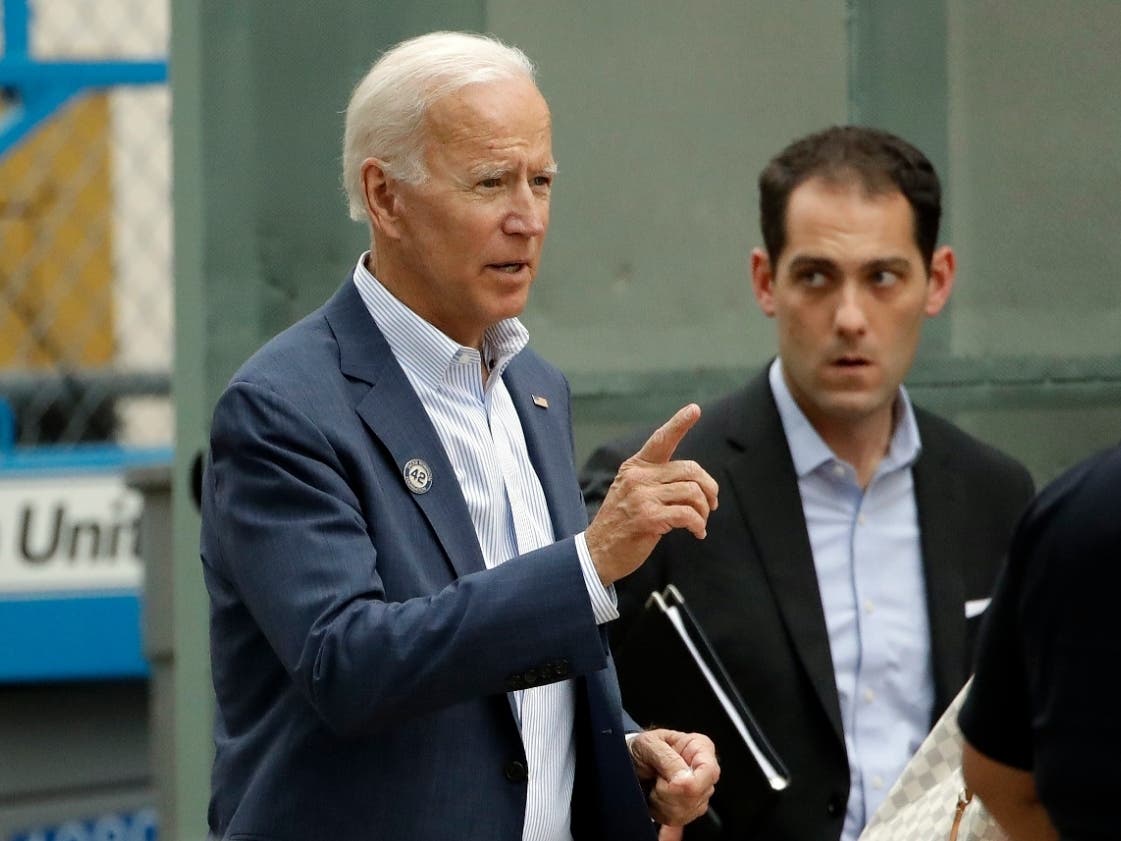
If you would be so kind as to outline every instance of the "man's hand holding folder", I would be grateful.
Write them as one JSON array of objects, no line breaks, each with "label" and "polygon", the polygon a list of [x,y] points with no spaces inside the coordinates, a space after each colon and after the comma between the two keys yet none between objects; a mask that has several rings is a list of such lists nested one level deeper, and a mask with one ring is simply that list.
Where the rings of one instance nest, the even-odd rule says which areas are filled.
[{"label": "man's hand holding folder", "polygon": [[654,592],[625,642],[615,650],[615,658],[625,708],[640,725],[700,730],[712,737],[719,751],[723,780],[713,799],[709,816],[688,832],[690,838],[742,838],[748,834],[753,823],[789,784],[789,776],[783,764],[762,733],[676,587],[670,586],[662,593]]},{"label": "man's hand holding folder", "polygon": [[705,813],[720,773],[712,740],[700,733],[686,733],[664,729],[655,729],[636,734],[629,743],[638,778],[650,787],[648,798],[652,817],[663,826],[658,841],[677,841],[683,836],[683,826]]}]

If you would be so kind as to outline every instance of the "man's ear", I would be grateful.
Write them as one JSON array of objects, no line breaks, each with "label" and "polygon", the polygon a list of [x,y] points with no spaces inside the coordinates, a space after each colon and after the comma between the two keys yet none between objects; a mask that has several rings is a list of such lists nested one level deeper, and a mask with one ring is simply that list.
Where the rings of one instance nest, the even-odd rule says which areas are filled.
[{"label": "man's ear", "polygon": [[774,274],[768,254],[763,248],[754,248],[751,253],[750,264],[753,289],[757,303],[764,314],[773,318],[775,314],[774,293]]},{"label": "man's ear", "polygon": [[925,312],[927,316],[935,316],[943,309],[953,289],[956,270],[956,258],[950,246],[943,246],[935,250],[932,257],[926,297]]},{"label": "man's ear", "polygon": [[375,158],[368,158],[362,163],[361,174],[367,215],[373,230],[394,240],[399,237],[398,224],[400,209],[399,183],[387,173],[384,162]]}]

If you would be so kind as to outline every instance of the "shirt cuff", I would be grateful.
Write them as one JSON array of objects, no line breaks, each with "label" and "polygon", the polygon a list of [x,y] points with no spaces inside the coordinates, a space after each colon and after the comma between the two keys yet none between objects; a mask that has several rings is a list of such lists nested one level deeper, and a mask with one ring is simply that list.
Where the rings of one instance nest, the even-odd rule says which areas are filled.
[{"label": "shirt cuff", "polygon": [[575,536],[575,543],[585,583],[590,599],[596,623],[601,625],[614,620],[618,618],[617,599],[614,586],[604,587],[600,579],[586,543],[585,534],[581,532]]}]

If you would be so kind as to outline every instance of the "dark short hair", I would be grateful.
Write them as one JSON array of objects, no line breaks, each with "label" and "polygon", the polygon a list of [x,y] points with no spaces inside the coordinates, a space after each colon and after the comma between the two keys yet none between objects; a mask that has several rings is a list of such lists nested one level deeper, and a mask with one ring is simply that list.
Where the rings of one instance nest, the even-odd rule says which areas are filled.
[{"label": "dark short hair", "polygon": [[915,241],[928,269],[936,246],[941,212],[941,185],[933,166],[923,153],[911,144],[885,131],[861,126],[834,126],[794,141],[768,163],[758,177],[760,222],[765,247],[772,264],[776,263],[786,243],[786,214],[790,196],[794,189],[811,178],[820,177],[840,184],[857,183],[871,196],[900,191],[912,208]]}]

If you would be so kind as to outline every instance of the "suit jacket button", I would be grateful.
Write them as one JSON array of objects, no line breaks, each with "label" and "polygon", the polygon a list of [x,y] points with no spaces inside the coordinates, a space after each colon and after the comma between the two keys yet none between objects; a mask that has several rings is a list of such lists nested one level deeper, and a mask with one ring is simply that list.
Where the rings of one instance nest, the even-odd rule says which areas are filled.
[{"label": "suit jacket button", "polygon": [[526,764],[520,760],[512,760],[506,764],[504,771],[504,775],[509,782],[516,783],[520,783],[528,781],[528,769]]},{"label": "suit jacket button", "polygon": [[563,678],[567,677],[570,671],[569,665],[567,660],[558,660],[553,665],[554,674],[559,678]]},{"label": "suit jacket button", "polygon": [[835,817],[844,813],[844,802],[840,795],[834,794],[829,799],[826,806],[828,816]]},{"label": "suit jacket button", "polygon": [[533,669],[529,669],[524,674],[524,681],[527,687],[535,687],[540,681],[540,679],[537,671]]}]

